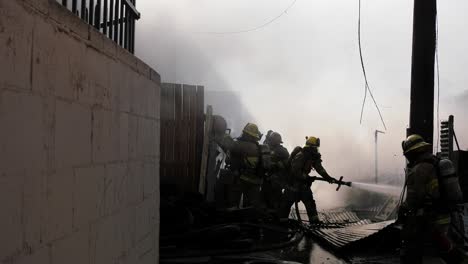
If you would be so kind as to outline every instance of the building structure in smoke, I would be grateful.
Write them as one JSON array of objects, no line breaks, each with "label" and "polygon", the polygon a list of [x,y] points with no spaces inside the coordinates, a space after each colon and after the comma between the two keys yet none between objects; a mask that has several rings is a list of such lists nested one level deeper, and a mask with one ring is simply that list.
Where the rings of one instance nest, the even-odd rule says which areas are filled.
[{"label": "building structure in smoke", "polygon": [[[242,129],[246,123],[251,122],[256,122],[253,116],[246,108],[242,102],[240,97],[240,93],[234,91],[224,90],[218,90],[214,91],[206,90],[205,93],[205,104],[213,106],[214,113],[222,116],[226,119],[228,126],[231,130],[231,134],[234,136],[240,136]],[[262,131],[260,132],[266,133],[266,131]]]}]

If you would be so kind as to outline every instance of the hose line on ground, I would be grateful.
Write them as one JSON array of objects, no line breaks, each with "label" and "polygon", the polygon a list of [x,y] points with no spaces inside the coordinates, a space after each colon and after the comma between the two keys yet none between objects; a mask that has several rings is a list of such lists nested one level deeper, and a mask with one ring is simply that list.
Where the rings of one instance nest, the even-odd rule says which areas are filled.
[{"label": "hose line on ground", "polygon": [[238,254],[243,254],[256,252],[261,251],[268,251],[272,250],[279,249],[291,246],[299,242],[304,236],[304,232],[297,232],[289,241],[283,242],[267,246],[263,246],[255,247],[248,249],[236,249],[230,250],[226,249],[220,250],[208,250],[204,252],[195,252],[180,254],[173,254],[167,255],[161,254],[160,257],[161,260],[177,259],[186,258],[203,258],[213,256],[227,255]]}]

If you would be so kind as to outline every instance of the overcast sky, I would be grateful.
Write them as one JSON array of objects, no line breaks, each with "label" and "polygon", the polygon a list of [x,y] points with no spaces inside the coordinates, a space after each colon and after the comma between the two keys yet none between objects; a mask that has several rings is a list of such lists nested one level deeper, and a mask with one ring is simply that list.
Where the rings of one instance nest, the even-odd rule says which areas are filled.
[{"label": "overcast sky", "polygon": [[[143,19],[138,20],[136,54],[160,73],[164,82],[176,82],[204,85],[207,90],[231,90],[238,94],[244,111],[248,111],[264,133],[270,128],[281,133],[288,148],[303,144],[305,135],[314,135],[321,138],[324,164],[331,175],[353,178],[373,177],[374,159],[374,129],[384,130],[370,99],[366,102],[363,124],[359,124],[360,109],[364,92],[364,82],[360,66],[357,36],[358,0],[299,0],[282,16],[262,29],[240,34],[213,34],[215,33],[247,30],[262,25],[283,12],[294,0],[175,0],[139,0],[138,7]],[[412,0],[362,0],[362,46],[368,79],[387,125],[386,134],[379,137],[379,152],[382,172],[395,174],[402,174],[403,160],[400,147],[408,122],[411,61],[412,17]],[[468,68],[468,18],[465,14],[468,9],[468,2],[461,0],[439,1],[439,29],[441,96],[441,118],[446,118],[450,112],[455,115],[457,131],[462,148],[468,148],[468,76],[466,72]],[[235,124],[234,130],[239,130],[243,124]]]}]

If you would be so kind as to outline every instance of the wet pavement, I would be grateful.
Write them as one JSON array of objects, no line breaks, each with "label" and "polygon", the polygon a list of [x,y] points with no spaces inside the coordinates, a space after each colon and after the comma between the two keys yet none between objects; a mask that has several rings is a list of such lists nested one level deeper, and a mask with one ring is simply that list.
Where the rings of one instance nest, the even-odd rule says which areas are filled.
[{"label": "wet pavement", "polygon": [[388,264],[399,263],[398,252],[390,253],[376,253],[372,250],[366,251],[359,253],[354,256],[347,254],[341,254],[338,252],[334,252],[322,246],[311,238],[306,236],[295,246],[285,249],[263,253],[258,253],[253,255],[260,257],[275,259],[280,259],[286,261],[291,261],[308,264],[339,264],[343,263],[360,264],[368,264],[372,263],[379,264]]},{"label": "wet pavement", "polygon": [[325,264],[340,263],[350,263],[349,261],[342,258],[320,246],[319,244],[315,242],[309,237],[304,237],[298,244],[292,247],[287,248],[274,251],[259,253],[252,254],[252,255],[260,258],[277,259],[277,260],[292,261],[300,263],[320,264],[321,263]]}]

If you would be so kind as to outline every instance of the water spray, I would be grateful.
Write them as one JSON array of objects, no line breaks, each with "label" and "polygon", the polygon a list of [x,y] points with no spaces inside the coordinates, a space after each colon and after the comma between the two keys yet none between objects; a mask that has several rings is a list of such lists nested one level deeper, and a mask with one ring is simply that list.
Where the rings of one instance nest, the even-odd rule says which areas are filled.
[{"label": "water spray", "polygon": [[[340,179],[333,182],[332,183],[338,185],[336,189],[337,192],[340,189],[342,185],[344,185],[355,188],[368,191],[373,192],[395,196],[399,196],[400,195],[402,190],[401,187],[379,184],[375,184],[359,182],[347,182],[343,181],[343,176],[341,176]],[[309,176],[309,180],[311,184],[312,182],[317,181],[324,181],[329,182],[329,181],[321,177],[315,176]]]},{"label": "water spray", "polygon": [[392,186],[390,185],[376,184],[357,182],[353,182],[352,185],[355,188],[368,191],[373,192],[395,196],[400,196],[402,190],[401,187]]}]

